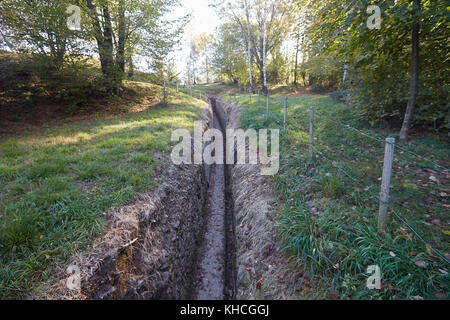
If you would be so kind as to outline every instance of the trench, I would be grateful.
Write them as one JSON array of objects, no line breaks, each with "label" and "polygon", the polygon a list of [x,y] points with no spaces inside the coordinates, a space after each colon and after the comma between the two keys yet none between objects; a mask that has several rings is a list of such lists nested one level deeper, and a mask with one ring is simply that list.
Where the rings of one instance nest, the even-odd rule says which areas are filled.
[{"label": "trench", "polygon": [[[166,183],[159,187],[157,192],[143,196],[135,203],[114,210],[111,214],[114,219],[107,234],[100,238],[80,262],[85,274],[82,286],[83,295],[89,299],[120,299],[153,300],[163,299],[186,300],[233,300],[236,295],[236,285],[235,226],[230,171],[233,165],[219,164],[194,167],[189,165],[175,166],[167,172],[165,179]],[[220,130],[226,139],[227,115],[214,97],[207,97],[210,104],[208,127]],[[61,287],[61,295],[67,294],[65,287]]]},{"label": "trench", "polygon": [[[209,183],[206,201],[205,212],[205,222],[201,244],[199,248],[197,265],[193,283],[192,298],[195,300],[232,300],[235,296],[235,240],[233,206],[230,178],[230,169],[228,164],[212,164],[205,172],[210,176],[206,178]],[[226,144],[226,121],[223,110],[218,109],[215,98],[208,97],[212,111],[212,116],[211,127],[222,132],[224,139],[223,148]],[[225,150],[223,150],[224,162],[225,163]]]}]

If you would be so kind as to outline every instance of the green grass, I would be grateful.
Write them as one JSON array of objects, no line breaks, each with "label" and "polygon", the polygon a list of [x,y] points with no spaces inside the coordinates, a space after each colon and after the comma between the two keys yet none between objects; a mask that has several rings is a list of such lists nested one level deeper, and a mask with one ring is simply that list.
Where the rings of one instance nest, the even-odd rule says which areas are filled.
[{"label": "green grass", "polygon": [[[231,86],[224,85],[222,84],[215,83],[211,84],[204,84],[192,85],[192,94],[197,97],[199,93],[206,93],[218,95],[227,92],[227,93],[231,93],[234,88]],[[180,84],[179,87],[179,91],[188,94],[190,94],[190,89],[188,85],[185,88],[184,86]],[[176,84],[171,84],[171,88],[176,89]]]},{"label": "green grass", "polygon": [[76,253],[82,251],[91,243],[92,239],[101,235],[105,227],[103,212],[112,207],[127,204],[139,192],[155,189],[160,177],[155,176],[156,169],[165,167],[154,153],[169,153],[171,144],[170,139],[172,129],[182,127],[193,130],[193,120],[201,118],[201,107],[203,102],[184,95],[172,92],[168,106],[155,105],[144,111],[117,116],[113,119],[75,122],[15,136],[0,140],[0,299],[23,297],[38,283],[52,278],[52,267],[65,262]]},{"label": "green grass", "polygon": [[[311,282],[320,284],[314,291],[304,293],[311,298],[329,298],[329,292],[337,292],[342,299],[409,299],[418,296],[428,299],[435,299],[437,295],[450,297],[448,266],[418,239],[404,223],[393,217],[393,209],[413,227],[424,239],[443,254],[450,252],[449,241],[448,179],[439,185],[429,180],[431,173],[441,177],[445,174],[432,165],[398,149],[395,154],[392,194],[392,199],[399,202],[391,207],[388,230],[384,236],[377,232],[378,197],[382,166],[384,145],[343,127],[339,121],[379,137],[396,136],[395,132],[387,132],[380,129],[369,129],[359,112],[346,105],[337,103],[329,97],[305,98],[294,98],[290,97],[288,112],[288,130],[282,133],[280,144],[280,173],[270,180],[283,206],[276,217],[285,250],[297,258],[297,263],[308,271],[312,278]],[[283,128],[283,97],[274,95],[270,99],[270,114],[266,115],[265,97],[257,106],[257,98],[239,97],[242,128]],[[444,166],[449,167],[450,150],[448,142],[430,136],[415,141],[408,149],[426,156]],[[316,111],[315,130],[315,148],[318,154],[313,162],[309,161],[308,148],[309,106],[314,106]],[[368,290],[365,285],[367,268],[371,265],[379,265],[382,273],[382,290]],[[430,223],[434,219],[440,219],[442,226],[438,227]],[[418,267],[415,262],[426,262],[426,268]],[[223,95],[224,99],[235,101],[228,93]],[[439,197],[442,192],[448,193],[446,198]]]}]

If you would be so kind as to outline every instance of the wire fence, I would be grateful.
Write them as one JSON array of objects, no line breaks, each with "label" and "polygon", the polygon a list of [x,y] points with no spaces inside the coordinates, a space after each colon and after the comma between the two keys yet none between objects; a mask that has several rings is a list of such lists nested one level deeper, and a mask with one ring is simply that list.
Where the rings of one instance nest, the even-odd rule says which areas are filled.
[{"label": "wire fence", "polygon": [[[228,96],[230,100],[240,104],[244,96],[251,103],[256,102],[259,107],[266,106],[265,118],[274,122],[285,130],[298,129],[310,135],[309,146],[311,159],[318,157],[335,167],[346,179],[359,186],[379,203],[381,216],[384,206],[402,224],[406,226],[422,244],[449,265],[450,261],[438,250],[432,246],[400,212],[409,212],[413,210],[425,213],[430,211],[430,206],[445,203],[444,208],[448,208],[448,188],[446,184],[450,177],[449,168],[400,144],[391,138],[384,139],[370,131],[364,131],[325,114],[315,108],[311,108],[309,119],[303,115],[293,115],[288,113],[288,99],[273,98],[262,95],[260,91],[255,98],[244,89],[239,88],[239,94],[233,93]],[[314,134],[314,126],[319,122],[336,127],[334,142],[344,144],[342,148],[357,147],[353,159],[345,159],[345,154],[335,146],[331,146]],[[345,161],[360,162],[366,160],[368,164],[375,162],[381,164],[365,173],[358,172],[354,169],[350,170],[339,164]],[[410,203],[411,196],[421,199],[426,198],[422,201],[415,201],[413,209]],[[406,177],[416,177],[417,181],[402,181]],[[297,122],[288,121],[288,115]],[[285,110],[283,116],[278,115],[281,110]],[[385,230],[379,222],[380,232]],[[424,164],[428,164],[428,169],[423,169]],[[387,156],[388,149],[393,154]],[[338,133],[338,127],[344,132]],[[412,162],[408,156],[416,160]],[[393,167],[395,175],[391,174]],[[393,153],[395,149],[400,152]],[[405,196],[404,190],[409,194]],[[441,180],[437,175],[442,176]]]},{"label": "wire fence", "polygon": [[[392,157],[391,164],[395,163],[397,167],[402,169],[396,176],[407,174],[415,176],[421,172],[408,169],[404,164],[410,164],[410,160],[405,158],[404,154],[409,155],[420,161],[425,162],[438,170],[444,171],[446,176],[450,177],[449,170],[446,166],[437,163],[429,158],[410,150],[406,147],[387,139],[384,140],[373,132],[361,130],[339,120],[328,116],[315,108],[311,108],[313,114],[310,123],[299,121],[301,126],[296,125],[295,128],[311,134],[315,131],[310,127],[314,125],[314,119],[334,125],[339,126],[344,133],[339,137],[344,140],[346,146],[364,146],[365,153],[359,152],[357,156],[372,160],[380,161],[375,156],[381,154],[383,146],[390,144],[402,152],[396,154],[396,158]],[[338,169],[342,176],[360,187],[382,206],[388,207],[397,220],[408,228],[417,238],[421,242],[437,256],[449,265],[450,263],[448,259],[428,242],[424,238],[394,207],[394,204],[406,211],[412,210],[400,199],[401,190],[397,192],[393,185],[389,184],[386,191],[388,192],[387,201],[380,199],[384,192],[379,191],[379,195],[373,192],[382,188],[373,181],[380,181],[383,186],[383,178],[378,178],[373,175],[377,172],[380,177],[381,165],[371,176],[355,173],[339,165],[342,160],[351,161],[357,161],[353,159],[345,159],[344,153],[337,150],[323,141],[319,140],[317,135],[310,137],[310,151]],[[284,132],[293,126],[288,120],[288,98],[284,97],[284,103],[278,98],[272,98],[268,95],[264,96],[259,90],[257,96],[253,97],[252,93],[240,87],[238,93],[234,92],[229,94],[230,100],[239,104],[242,100],[243,94],[252,103],[254,98],[259,106],[264,102],[266,106],[266,118],[283,127]],[[169,85],[172,89],[200,99],[207,97],[207,92],[189,86]],[[424,186],[430,187],[430,183],[423,183],[420,191],[408,190],[408,192],[423,196],[424,192],[431,196],[440,197],[439,193],[427,191]],[[284,109],[284,115],[282,120],[278,119],[277,114],[273,113],[274,108]],[[434,201],[422,202],[416,210],[427,210],[426,206]],[[363,137],[365,142],[354,138],[345,137],[350,132],[359,137]],[[331,154],[327,154],[316,147],[312,146],[313,141]],[[305,120],[295,115],[290,118],[297,120]],[[393,173],[389,172],[389,183]],[[443,190],[447,191],[446,186]]]}]

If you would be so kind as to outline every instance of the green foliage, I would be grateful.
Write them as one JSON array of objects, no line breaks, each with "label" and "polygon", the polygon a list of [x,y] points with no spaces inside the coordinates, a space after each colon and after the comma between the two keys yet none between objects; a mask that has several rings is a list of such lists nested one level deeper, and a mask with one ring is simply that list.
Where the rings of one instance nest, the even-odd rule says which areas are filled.
[{"label": "green foliage", "polygon": [[242,39],[241,39],[239,26],[235,23],[224,23],[219,28],[215,37],[214,52],[212,62],[216,75],[220,79],[227,82],[244,84],[249,82],[248,67],[245,57],[245,51],[241,44]]},{"label": "green foliage", "polygon": [[288,83],[288,73],[287,62],[280,49],[281,48],[277,48],[272,54],[272,59],[270,59],[267,68],[267,82],[275,84],[284,83]]},{"label": "green foliage", "polygon": [[[415,118],[416,124],[426,124],[438,128],[449,128],[448,81],[449,77],[447,41],[448,35],[448,9],[444,1],[422,1],[421,9],[414,7],[413,2],[408,0],[394,0],[375,2],[367,0],[361,1],[299,1],[307,8],[310,23],[307,33],[310,37],[312,52],[320,54],[325,52],[340,61],[341,73],[345,64],[349,65],[349,77],[346,83],[347,93],[346,100],[365,111],[367,118],[374,124],[382,120],[388,120],[397,125],[402,122],[410,92],[411,48],[411,31],[413,23],[417,21],[420,23],[420,63],[419,88]],[[380,6],[382,16],[381,29],[368,29],[367,22],[369,15],[366,10],[371,3]]]},{"label": "green foliage", "polygon": [[312,91],[319,91],[333,89],[337,89],[340,84],[342,76],[338,61],[330,55],[319,55],[317,56],[311,57],[308,61],[300,65],[300,74],[303,79],[307,80],[306,84],[312,87]]},{"label": "green foliage", "polygon": [[0,26],[5,29],[6,34],[11,41],[8,41],[9,45],[13,50],[38,53],[42,56],[47,58],[44,62],[45,66],[57,69],[61,67],[68,54],[76,55],[79,51],[75,43],[76,35],[68,29],[66,23],[68,15],[65,11],[72,2],[67,0],[45,1],[18,1],[6,0],[1,2],[0,19]]}]

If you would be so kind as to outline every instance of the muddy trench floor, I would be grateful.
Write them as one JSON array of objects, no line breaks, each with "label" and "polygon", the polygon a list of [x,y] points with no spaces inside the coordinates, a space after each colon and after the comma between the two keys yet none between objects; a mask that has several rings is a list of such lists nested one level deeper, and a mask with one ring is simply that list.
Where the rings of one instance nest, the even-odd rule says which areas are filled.
[{"label": "muddy trench floor", "polygon": [[[231,264],[226,261],[231,255],[226,251],[231,249],[227,243],[227,225],[228,221],[227,216],[228,212],[226,195],[227,181],[226,177],[227,171],[226,165],[219,164],[215,164],[211,166],[206,208],[206,219],[201,244],[199,249],[197,270],[194,276],[193,289],[193,299],[198,300],[222,300],[231,298],[232,294],[229,287],[230,279],[225,279],[229,276],[230,272],[226,270]],[[218,118],[214,114],[213,127],[222,131]]]}]

